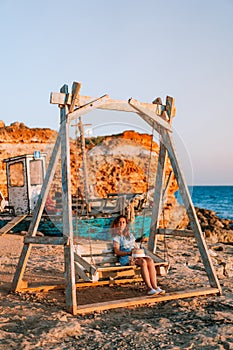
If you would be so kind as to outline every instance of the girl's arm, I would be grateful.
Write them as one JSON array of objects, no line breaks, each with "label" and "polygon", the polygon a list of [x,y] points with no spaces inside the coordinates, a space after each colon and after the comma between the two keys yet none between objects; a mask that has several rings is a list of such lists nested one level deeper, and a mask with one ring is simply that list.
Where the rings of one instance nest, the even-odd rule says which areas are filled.
[{"label": "girl's arm", "polygon": [[119,243],[118,243],[114,241],[113,244],[114,253],[118,256],[126,256],[131,255],[131,251],[127,252],[126,251],[122,251],[121,252],[120,247]]}]

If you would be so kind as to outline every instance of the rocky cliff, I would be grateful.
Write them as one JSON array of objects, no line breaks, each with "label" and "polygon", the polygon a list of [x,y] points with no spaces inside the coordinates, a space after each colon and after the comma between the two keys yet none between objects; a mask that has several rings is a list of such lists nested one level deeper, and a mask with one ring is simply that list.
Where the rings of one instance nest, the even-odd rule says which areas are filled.
[{"label": "rocky cliff", "polygon": [[[147,199],[152,201],[153,197],[153,190],[157,168],[159,147],[152,139],[151,135],[137,133],[133,131],[126,131],[121,134],[103,137],[95,137],[86,139],[86,153],[88,173],[88,185],[91,190],[91,196],[96,197],[104,198],[110,193],[148,193]],[[47,164],[49,161],[51,154],[57,135],[56,131],[46,128],[29,128],[22,123],[17,122],[7,126],[0,120],[0,190],[6,198],[7,196],[7,185],[5,164],[4,159],[20,155],[31,154],[35,151],[39,151],[47,154]],[[233,221],[229,220],[220,220],[213,212],[203,209],[197,209],[197,213],[202,229],[206,236],[213,241],[228,242],[233,242]],[[162,220],[165,227],[169,224],[169,227],[174,228],[179,224],[179,228],[183,228],[188,227],[189,221],[184,211],[184,208],[178,205],[173,194],[177,189],[177,184],[173,175],[166,195],[165,204]],[[82,159],[80,145],[80,140],[74,140],[70,139],[70,146],[72,195],[84,196],[84,181]],[[57,168],[51,188],[52,195],[57,191],[61,191],[61,163]],[[166,167],[166,178],[168,178],[171,171],[171,166],[168,160]]]},{"label": "rocky cliff", "polygon": [[[127,131],[121,134],[103,137],[89,138],[86,141],[86,150],[88,181],[88,185],[91,190],[91,195],[95,197],[106,197],[108,193],[145,193],[154,186],[158,157],[158,145],[151,140],[152,136],[145,134],[140,134],[133,131]],[[0,125],[0,189],[5,197],[7,197],[6,175],[4,159],[15,156],[26,154],[33,154],[35,149],[48,154],[47,160],[48,162],[57,136],[56,131],[50,129],[28,128],[22,123],[16,122],[7,127],[1,120]],[[71,139],[70,144],[71,150],[70,154],[71,160],[72,193],[74,196],[79,188],[79,193],[84,194],[84,182],[81,151],[79,141]],[[61,172],[58,166],[52,186],[52,192],[59,191],[61,187]],[[174,203],[174,191],[177,189],[176,182],[173,177],[168,192],[169,202]],[[168,177],[171,170],[171,166],[168,162],[166,173]]]}]

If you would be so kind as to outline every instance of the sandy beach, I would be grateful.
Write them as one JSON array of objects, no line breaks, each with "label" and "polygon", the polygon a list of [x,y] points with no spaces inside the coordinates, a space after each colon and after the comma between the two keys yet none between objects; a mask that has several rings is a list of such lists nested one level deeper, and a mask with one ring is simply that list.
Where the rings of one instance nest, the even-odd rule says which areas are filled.
[{"label": "sandy beach", "polygon": [[[223,291],[223,295],[176,300],[158,303],[149,306],[125,308],[93,313],[93,314],[73,316],[66,312],[65,305],[64,290],[41,293],[24,293],[12,294],[8,293],[22,247],[24,237],[16,234],[8,234],[1,237],[0,254],[0,272],[1,276],[0,289],[1,300],[0,313],[0,350],[19,349],[25,350],[34,349],[214,349],[233,349],[232,325],[233,321],[233,300],[232,287],[233,277],[232,260],[233,246],[229,244],[213,243],[208,244],[214,265],[216,269]],[[171,267],[168,275],[164,277],[159,277],[159,285],[168,292],[179,290],[190,289],[208,285],[207,279],[194,239],[179,239],[167,241],[168,251],[168,257]],[[63,284],[63,248],[51,246],[41,247],[34,248],[30,256],[24,278],[37,283]],[[82,304],[121,298],[145,295],[147,291],[143,283],[109,287],[86,288],[78,290],[78,303]]]}]

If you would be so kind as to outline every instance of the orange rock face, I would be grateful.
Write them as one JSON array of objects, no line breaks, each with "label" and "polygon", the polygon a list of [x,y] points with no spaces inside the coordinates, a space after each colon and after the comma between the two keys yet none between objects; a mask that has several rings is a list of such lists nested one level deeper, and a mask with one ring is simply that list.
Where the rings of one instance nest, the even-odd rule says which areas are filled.
[{"label": "orange rock face", "polygon": [[[126,131],[121,134],[96,138],[91,138],[86,140],[87,147],[86,152],[87,163],[88,185],[91,191],[91,195],[97,197],[105,197],[110,193],[144,193],[154,187],[157,168],[158,156],[159,148],[156,142],[152,142],[152,136],[147,134],[142,134],[132,131]],[[57,132],[51,129],[29,128],[22,123],[14,123],[9,126],[5,126],[4,122],[0,121],[0,190],[6,198],[7,196],[7,189],[4,159],[15,156],[26,154],[31,154],[36,150],[48,154],[48,162],[57,136]],[[70,146],[72,194],[75,195],[78,191],[81,196],[84,192],[84,179],[81,150],[76,140],[71,140]],[[52,193],[61,190],[61,168],[58,165],[51,188]],[[173,177],[168,191],[167,200],[168,206],[172,206],[175,203],[174,192],[177,188],[176,182]],[[166,172],[166,177],[170,176],[171,166],[167,161]]]}]

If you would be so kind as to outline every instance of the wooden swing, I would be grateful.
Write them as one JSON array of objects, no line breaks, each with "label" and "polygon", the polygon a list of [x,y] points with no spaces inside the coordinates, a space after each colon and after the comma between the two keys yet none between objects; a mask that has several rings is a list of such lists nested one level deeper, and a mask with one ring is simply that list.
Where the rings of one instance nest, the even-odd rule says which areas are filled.
[{"label": "wooden swing", "polygon": [[[23,277],[32,246],[47,244],[64,246],[65,278],[66,283],[65,290],[67,310],[73,314],[90,312],[128,306],[149,304],[161,301],[211,294],[221,294],[221,288],[210,258],[208,251],[187,186],[180,166],[171,135],[172,131],[171,124],[172,118],[175,114],[174,98],[167,97],[166,104],[162,105],[160,99],[151,103],[142,103],[132,98],[128,101],[112,100],[106,95],[96,99],[86,96],[79,96],[80,83],[73,83],[72,92],[68,93],[68,86],[64,84],[59,93],[51,93],[51,103],[59,105],[61,125],[43,184],[27,235],[24,240],[23,248],[14,277],[11,289],[13,291],[22,291],[24,286]],[[74,241],[72,215],[69,134],[69,125],[72,120],[97,108],[136,113],[145,121],[157,131],[161,138],[157,171],[156,175],[151,227],[148,245],[146,253],[152,257],[159,269],[168,267],[164,261],[158,261],[155,257],[157,235],[162,233],[166,235],[175,235],[185,237],[195,237],[209,281],[210,287],[200,288],[193,291],[189,290],[166,294],[155,298],[142,297],[118,300],[89,305],[77,305],[77,287],[76,274],[90,285],[94,286],[93,280],[102,278],[106,272],[108,278],[115,279],[116,270],[119,275],[117,277],[125,277],[125,271],[131,269],[118,266],[111,266],[110,261],[116,259],[108,245],[100,247],[89,256],[82,252],[81,254],[75,251],[76,242]],[[159,220],[162,208],[162,200],[164,188],[164,174],[167,155],[170,160],[190,222],[191,230],[179,230],[159,229]],[[35,235],[42,215],[45,203],[58,161],[61,151],[62,177],[63,233],[63,237],[39,237]],[[95,257],[95,265],[87,261]]]},{"label": "wooden swing", "polygon": [[[74,252],[74,260],[76,276],[78,279],[76,286],[81,287],[88,284],[82,282],[92,282],[96,285],[102,285],[102,283],[106,284],[108,280],[109,284],[117,283],[118,284],[141,280],[140,272],[140,268],[136,266],[120,266],[118,259],[113,250],[113,242],[92,242],[90,231],[90,225],[89,225],[88,234],[88,243],[75,245]],[[144,246],[145,253],[153,259],[156,270],[158,276],[166,276],[169,267],[168,263],[157,255],[152,253]],[[85,151],[85,140],[83,136],[83,125],[80,116],[79,118],[79,124],[74,124],[79,126],[81,142],[81,149],[83,156],[83,167],[86,178],[87,176],[87,163]],[[146,184],[147,182],[146,197],[146,201],[148,200],[147,196],[149,188],[151,165],[154,131],[154,126],[153,124],[150,150]],[[84,200],[87,208],[89,203],[88,184],[84,181]],[[142,232],[144,232],[145,216],[145,210],[143,214]],[[119,214],[125,215],[125,209],[123,206]],[[163,193],[165,194],[168,187],[168,183]],[[78,236],[75,236],[75,240],[79,241]],[[78,213],[78,207],[75,212]]]}]

